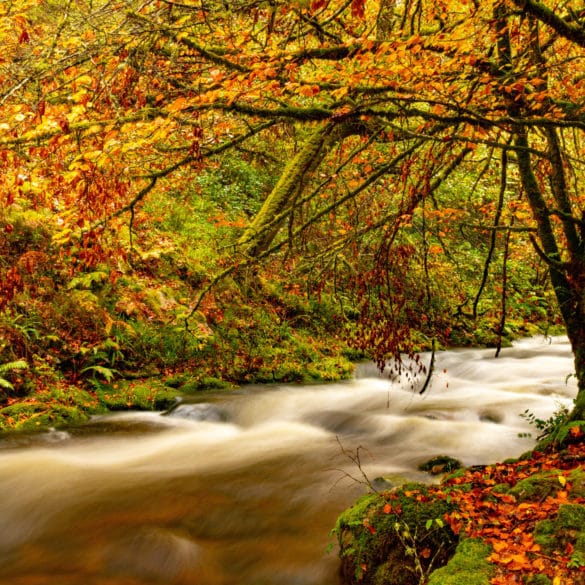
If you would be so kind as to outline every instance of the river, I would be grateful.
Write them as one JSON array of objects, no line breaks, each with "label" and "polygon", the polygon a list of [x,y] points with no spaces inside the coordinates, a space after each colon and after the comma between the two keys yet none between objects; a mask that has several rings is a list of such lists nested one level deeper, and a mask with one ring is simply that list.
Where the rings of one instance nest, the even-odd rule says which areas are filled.
[{"label": "river", "polygon": [[565,338],[536,338],[516,343],[494,360],[494,350],[459,350],[438,353],[432,385],[422,396],[408,383],[392,382],[369,365],[360,366],[353,381],[313,386],[250,387],[231,393],[204,394],[195,403],[183,402],[170,416],[157,413],[130,413],[101,417],[78,429],[0,439],[0,585],[335,585],[338,564],[336,551],[326,552],[336,517],[380,475],[393,480],[429,478],[416,470],[419,464],[438,454],[452,455],[467,465],[493,462],[518,455],[531,448],[535,440],[518,436],[534,430],[520,414],[527,409],[539,418],[548,418],[561,404],[570,405],[576,391],[572,357]]}]

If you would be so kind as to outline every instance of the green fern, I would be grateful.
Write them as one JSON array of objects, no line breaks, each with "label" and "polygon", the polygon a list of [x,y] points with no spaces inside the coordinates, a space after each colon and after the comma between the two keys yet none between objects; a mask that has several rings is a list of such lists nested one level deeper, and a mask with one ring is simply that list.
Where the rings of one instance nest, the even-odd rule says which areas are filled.
[{"label": "green fern", "polygon": [[4,375],[15,371],[20,370],[28,369],[28,365],[26,361],[22,360],[15,360],[17,361],[7,362],[3,364],[0,364],[0,387],[9,390],[14,390],[14,386]]},{"label": "green fern", "polygon": [[98,365],[94,365],[83,368],[80,373],[91,372],[95,380],[96,375],[102,376],[106,381],[110,382],[114,378],[116,374],[119,374],[118,370]]}]

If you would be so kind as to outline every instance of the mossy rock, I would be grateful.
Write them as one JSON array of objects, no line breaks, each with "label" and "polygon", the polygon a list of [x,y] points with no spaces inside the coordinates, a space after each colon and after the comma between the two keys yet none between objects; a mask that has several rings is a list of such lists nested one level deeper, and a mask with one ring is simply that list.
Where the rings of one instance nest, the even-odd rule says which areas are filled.
[{"label": "mossy rock", "polygon": [[166,410],[174,404],[177,398],[178,393],[176,389],[164,385],[160,382],[155,380],[148,380],[144,381],[122,381],[109,385],[100,385],[97,390],[97,395],[100,403],[108,409],[113,411],[124,410]]},{"label": "mossy rock", "polygon": [[341,562],[341,573],[345,583],[365,585],[419,585],[421,573],[429,570],[431,563],[439,566],[445,564],[453,554],[458,538],[443,521],[444,515],[455,509],[449,502],[429,497],[429,487],[422,484],[410,483],[389,492],[364,496],[339,517],[333,532],[338,538]]},{"label": "mossy rock", "polygon": [[569,546],[573,548],[572,558],[576,563],[581,564],[581,560],[585,566],[585,506],[580,504],[564,504],[560,506],[557,516],[554,520],[549,519],[539,522],[535,528],[534,537],[535,542],[541,545],[543,551],[547,554],[552,554],[556,551],[564,554]]},{"label": "mossy rock", "polygon": [[570,497],[574,499],[579,498],[585,498],[585,470],[581,467],[577,467],[571,470],[567,477],[567,482],[571,484]]},{"label": "mossy rock", "polygon": [[22,401],[0,409],[0,430],[24,430],[28,431],[43,430],[50,428],[62,428],[72,425],[79,425],[89,420],[89,416],[106,411],[93,394],[77,386],[60,384],[56,382],[53,388],[36,393],[33,398],[25,397]]},{"label": "mossy rock", "polygon": [[218,378],[210,376],[204,376],[200,378],[190,378],[178,386],[178,390],[182,393],[189,394],[206,390],[223,390],[231,388],[232,384]]},{"label": "mossy rock", "polygon": [[491,547],[479,539],[466,539],[461,541],[456,550],[454,555],[445,566],[434,571],[429,578],[428,585],[489,585],[495,569],[494,565],[490,563],[487,559],[491,552]]},{"label": "mossy rock", "polygon": [[430,473],[432,475],[439,475],[443,473],[449,473],[461,468],[462,466],[461,462],[456,459],[449,456],[439,455],[418,466],[418,470]]},{"label": "mossy rock", "polygon": [[533,474],[527,478],[520,481],[510,488],[508,493],[516,498],[517,502],[534,501],[543,501],[549,496],[553,496],[560,490],[565,489],[558,479],[562,472],[554,469]]},{"label": "mossy rock", "polygon": [[546,575],[542,574],[538,574],[536,575],[531,575],[527,577],[525,581],[525,585],[552,585],[552,581]]},{"label": "mossy rock", "polygon": [[306,374],[312,382],[334,382],[349,378],[353,373],[355,368],[354,364],[344,357],[324,357],[308,365],[306,369]]},{"label": "mossy rock", "polygon": [[42,403],[31,404],[29,403],[17,403],[0,410],[0,418],[3,419],[2,428],[8,429],[28,431],[35,430],[44,430],[51,427],[60,428],[83,423],[89,420],[90,414],[82,410],[75,406],[68,406],[60,404],[55,404],[49,405]]}]

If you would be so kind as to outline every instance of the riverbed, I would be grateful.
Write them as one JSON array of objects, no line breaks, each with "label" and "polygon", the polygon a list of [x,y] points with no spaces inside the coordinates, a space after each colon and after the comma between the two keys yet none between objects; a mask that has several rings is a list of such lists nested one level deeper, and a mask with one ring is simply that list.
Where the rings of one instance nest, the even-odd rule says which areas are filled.
[{"label": "riverbed", "polygon": [[423,377],[391,379],[369,364],[358,366],[354,380],[314,386],[257,386],[226,393],[208,393],[186,399],[170,413],[128,413],[98,417],[82,428],[0,438],[0,585],[336,585],[338,563],[330,532],[338,515],[365,491],[410,479],[433,480],[417,470],[419,464],[438,454],[451,455],[467,465],[484,464],[517,456],[533,447],[538,432],[521,414],[527,411],[544,420],[563,406],[570,406],[576,392],[572,357],[566,338],[540,338],[519,341],[495,358],[493,349],[470,349],[438,352],[432,382],[421,396]]}]

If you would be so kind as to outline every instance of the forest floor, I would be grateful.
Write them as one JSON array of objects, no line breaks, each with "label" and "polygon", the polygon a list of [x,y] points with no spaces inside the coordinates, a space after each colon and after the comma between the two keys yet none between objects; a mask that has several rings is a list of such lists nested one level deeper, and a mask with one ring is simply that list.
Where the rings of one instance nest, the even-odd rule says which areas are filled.
[{"label": "forest floor", "polygon": [[445,518],[455,533],[464,531],[467,537],[480,539],[492,548],[488,560],[494,567],[494,574],[490,581],[493,585],[538,584],[548,583],[545,577],[554,585],[582,585],[585,581],[585,475],[582,467],[585,457],[585,446],[581,429],[577,426],[570,431],[578,442],[561,451],[550,450],[543,452],[535,451],[528,457],[511,463],[501,463],[467,471],[444,482],[444,493],[448,492],[460,511]]},{"label": "forest floor", "polygon": [[398,585],[425,583],[433,585],[583,585],[585,581],[585,437],[585,421],[564,427],[563,448],[543,447],[514,460],[449,472],[438,485],[410,484],[366,496],[341,515],[335,530],[339,539],[342,570],[346,583]]}]

